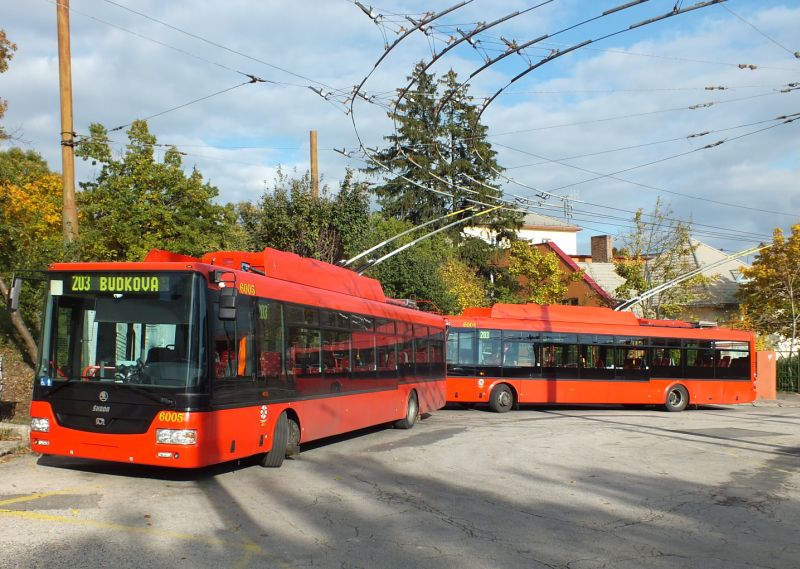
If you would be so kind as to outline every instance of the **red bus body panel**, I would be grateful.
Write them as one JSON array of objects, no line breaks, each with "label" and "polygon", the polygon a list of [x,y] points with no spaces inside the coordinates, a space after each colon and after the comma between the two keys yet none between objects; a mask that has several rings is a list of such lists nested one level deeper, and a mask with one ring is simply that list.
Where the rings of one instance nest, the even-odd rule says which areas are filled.
[{"label": "red bus body panel", "polygon": [[[182,418],[181,422],[155,419],[146,433],[139,435],[121,435],[86,432],[60,426],[47,401],[32,401],[31,416],[50,419],[50,433],[31,432],[31,449],[39,453],[127,463],[184,468],[196,468],[227,461],[239,459],[270,451],[272,447],[271,437],[276,419],[284,410],[292,409],[300,420],[302,443],[400,419],[404,416],[408,395],[412,389],[416,390],[421,412],[428,413],[441,408],[445,403],[444,381],[402,385],[398,390],[320,398],[281,404],[267,404],[266,421],[261,421],[261,406],[204,412],[177,412]],[[156,428],[196,429],[199,442],[195,445],[168,445],[156,443]],[[169,452],[169,456],[158,455]]]},{"label": "red bus body panel", "polygon": [[[276,419],[285,410],[297,418],[301,431],[301,443],[403,419],[411,391],[416,392],[420,413],[430,413],[445,406],[446,382],[443,376],[432,378],[399,378],[394,387],[376,387],[366,392],[321,394],[331,390],[321,390],[315,378],[297,378],[298,400],[246,406],[232,409],[195,412],[175,412],[167,422],[157,416],[144,434],[107,434],[67,428],[59,424],[49,402],[45,399],[32,401],[30,417],[49,419],[50,429],[47,433],[31,432],[31,448],[35,452],[100,460],[185,468],[195,468],[269,452],[272,447],[271,439]],[[256,253],[231,251],[206,254],[202,259],[156,250],[151,251],[144,262],[100,263],[57,263],[50,266],[51,271],[79,272],[194,271],[205,275],[210,282],[213,271],[221,268],[235,272],[238,293],[256,297],[437,327],[444,331],[445,324],[443,316],[408,308],[385,297],[379,282],[340,267],[271,249]],[[156,443],[156,429],[196,429],[197,445],[168,445]],[[238,270],[243,262],[267,274],[263,275]],[[359,381],[346,378],[336,382]]]},{"label": "red bus body panel", "polygon": [[721,328],[700,328],[681,321],[639,319],[631,312],[617,312],[607,308],[552,305],[513,305],[497,304],[490,308],[473,308],[465,310],[461,316],[447,316],[448,326],[454,328],[527,331],[670,338],[730,340],[747,343],[750,347],[750,381],[653,377],[648,380],[608,379],[531,378],[461,377],[447,376],[447,401],[455,403],[488,403],[493,389],[501,383],[512,387],[517,404],[663,404],[670,388],[679,383],[688,388],[691,404],[730,404],[752,402],[756,397],[756,381],[755,376],[756,356],[753,332]]},{"label": "red bus body panel", "polygon": [[507,384],[513,388],[518,403],[528,404],[663,404],[670,388],[679,383],[688,388],[691,404],[730,404],[751,402],[755,399],[753,383],[735,382],[723,380],[698,380],[669,378],[638,382],[620,380],[616,381],[602,380],[535,379],[493,378],[449,377],[447,381],[447,401],[455,403],[488,403],[492,389],[499,384]]}]

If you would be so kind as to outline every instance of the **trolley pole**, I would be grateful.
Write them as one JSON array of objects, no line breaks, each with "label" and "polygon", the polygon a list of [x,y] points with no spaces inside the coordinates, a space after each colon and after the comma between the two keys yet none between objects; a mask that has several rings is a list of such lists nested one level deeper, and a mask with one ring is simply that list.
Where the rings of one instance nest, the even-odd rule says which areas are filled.
[{"label": "trolley pole", "polygon": [[61,122],[62,171],[63,199],[62,220],[65,244],[73,242],[78,237],[78,222],[75,195],[74,142],[72,100],[69,18],[69,0],[59,0],[56,3],[57,17]]},{"label": "trolley pole", "polygon": [[314,199],[318,198],[319,186],[318,166],[317,149],[317,131],[311,129],[310,134],[310,166],[311,172],[312,196]]}]

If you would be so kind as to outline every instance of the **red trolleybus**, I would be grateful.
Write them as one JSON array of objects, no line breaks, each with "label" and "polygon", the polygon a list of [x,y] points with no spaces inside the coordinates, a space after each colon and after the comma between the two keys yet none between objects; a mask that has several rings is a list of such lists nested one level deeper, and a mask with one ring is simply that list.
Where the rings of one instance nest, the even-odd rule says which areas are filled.
[{"label": "red trolleybus", "polygon": [[618,312],[605,308],[552,305],[517,305],[497,304],[491,308],[469,308],[460,317],[448,317],[449,325],[447,352],[447,401],[467,404],[486,403],[496,412],[507,412],[517,403],[550,404],[662,404],[670,411],[682,411],[689,404],[728,404],[754,401],[755,396],[754,337],[750,331],[701,327],[684,322],[640,319],[630,312]]},{"label": "red trolleybus", "polygon": [[264,466],[279,466],[287,455],[298,452],[300,443],[391,421],[401,428],[411,428],[420,415],[442,407],[445,402],[444,318],[407,307],[404,302],[385,298],[379,282],[338,267],[267,248],[261,253],[229,252],[208,253],[200,259],[153,250],[142,263],[56,263],[48,269],[44,323],[31,408],[31,446],[35,452],[123,462],[191,468],[262,454]]}]

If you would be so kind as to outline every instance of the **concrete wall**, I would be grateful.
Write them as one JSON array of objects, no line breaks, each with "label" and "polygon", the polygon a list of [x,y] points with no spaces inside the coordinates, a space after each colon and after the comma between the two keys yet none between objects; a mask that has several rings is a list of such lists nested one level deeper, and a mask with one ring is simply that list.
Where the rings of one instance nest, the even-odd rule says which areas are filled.
[{"label": "concrete wall", "polygon": [[529,242],[533,244],[541,243],[548,240],[552,241],[563,251],[569,255],[573,255],[577,253],[577,234],[574,232],[564,232],[536,229],[526,229],[524,228],[518,231],[518,238]]},{"label": "concrete wall", "polygon": [[[577,235],[575,231],[563,231],[543,229],[527,229],[523,228],[518,231],[518,238],[529,242],[535,244],[541,243],[549,240],[552,241],[567,254],[572,255],[577,254]],[[488,242],[493,242],[493,233],[486,228],[482,227],[466,227],[463,232],[467,235],[480,238]]]}]

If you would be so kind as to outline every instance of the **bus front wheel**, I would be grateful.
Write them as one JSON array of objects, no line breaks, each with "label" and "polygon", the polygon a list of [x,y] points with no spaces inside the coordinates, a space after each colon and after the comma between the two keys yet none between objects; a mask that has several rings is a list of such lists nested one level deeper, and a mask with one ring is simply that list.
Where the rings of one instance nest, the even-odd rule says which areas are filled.
[{"label": "bus front wheel", "polygon": [[510,411],[514,403],[514,397],[512,392],[508,385],[504,384],[500,384],[493,389],[491,393],[489,405],[492,411],[499,413],[504,413]]},{"label": "bus front wheel", "polygon": [[407,403],[407,407],[405,417],[394,424],[396,428],[403,429],[408,429],[412,428],[419,418],[419,406],[416,393],[412,391],[409,396]]},{"label": "bus front wheel", "polygon": [[672,386],[667,393],[665,405],[666,410],[672,412],[681,412],[686,408],[689,402],[689,395],[687,390],[683,385],[677,384],[679,385]]},{"label": "bus front wheel", "polygon": [[276,422],[273,433],[272,449],[262,456],[261,463],[262,466],[276,468],[281,466],[286,455],[289,442],[289,433],[290,429],[288,415],[283,411]]},{"label": "bus front wheel", "polygon": [[288,440],[286,454],[285,452],[286,457],[291,457],[300,453],[300,443],[301,433],[299,425],[294,419],[289,418],[287,422],[288,426]]}]

